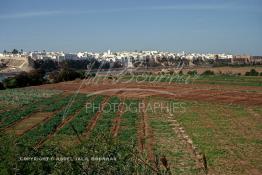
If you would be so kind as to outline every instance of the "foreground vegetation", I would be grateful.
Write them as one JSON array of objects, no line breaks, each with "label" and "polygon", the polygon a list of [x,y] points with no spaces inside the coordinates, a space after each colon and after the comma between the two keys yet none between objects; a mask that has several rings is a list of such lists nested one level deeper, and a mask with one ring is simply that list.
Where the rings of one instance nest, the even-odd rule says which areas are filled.
[{"label": "foreground vegetation", "polygon": [[[258,174],[262,172],[261,161],[262,139],[261,135],[262,131],[261,119],[262,113],[261,106],[247,106],[188,101],[177,101],[154,97],[148,97],[144,99],[147,103],[162,102],[175,103],[176,111],[169,112],[161,111],[124,111],[120,117],[119,129],[116,135],[112,135],[112,128],[116,125],[115,120],[118,116],[118,110],[113,109],[109,104],[119,106],[121,101],[131,105],[135,109],[140,105],[141,99],[121,99],[115,96],[109,97],[98,95],[94,96],[68,94],[57,91],[39,90],[26,88],[20,89],[4,90],[0,97],[0,103],[13,107],[8,110],[0,110],[0,174],[171,174],[203,174],[202,168],[198,167],[196,157],[182,140],[173,123],[175,119],[192,140],[200,152],[205,153],[209,174]],[[16,126],[23,125],[22,121],[30,121],[40,113],[48,114],[44,121],[32,120],[33,124],[20,135],[15,135]],[[92,103],[97,107],[107,99],[105,110],[99,113],[99,108],[86,108],[86,103]],[[53,160],[20,160],[25,157],[53,157]],[[202,79],[214,76],[216,81],[221,81],[222,75],[202,75]],[[246,77],[242,77],[242,82],[255,83],[255,78]],[[152,149],[152,162],[150,158],[150,149]],[[11,127],[7,133],[6,127]],[[98,160],[99,156],[102,160]]]},{"label": "foreground vegetation", "polygon": [[144,159],[138,154],[134,145],[127,144],[123,144],[116,139],[113,139],[109,134],[101,133],[87,140],[82,140],[80,144],[76,145],[68,151],[57,145],[51,145],[45,146],[40,149],[34,149],[18,143],[15,136],[3,134],[0,135],[0,152],[1,156],[0,160],[0,174],[135,174],[139,173],[144,174],[148,173],[153,174],[152,170],[140,161]]},{"label": "foreground vegetation", "polygon": [[236,105],[230,105],[216,104],[202,103],[186,102],[185,109],[186,113],[174,114],[174,116],[181,125],[185,127],[186,131],[202,152],[206,154],[211,173],[226,174],[259,174],[262,170],[261,161],[262,139],[261,135],[262,131],[261,119],[262,113],[259,106],[248,107]]}]

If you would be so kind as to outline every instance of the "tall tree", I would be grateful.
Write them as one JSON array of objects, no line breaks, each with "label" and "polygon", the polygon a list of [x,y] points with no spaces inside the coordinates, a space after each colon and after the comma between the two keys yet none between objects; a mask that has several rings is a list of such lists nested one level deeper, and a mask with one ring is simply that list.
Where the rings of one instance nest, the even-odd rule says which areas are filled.
[{"label": "tall tree", "polygon": [[16,49],[13,49],[12,54],[18,54],[20,52]]}]

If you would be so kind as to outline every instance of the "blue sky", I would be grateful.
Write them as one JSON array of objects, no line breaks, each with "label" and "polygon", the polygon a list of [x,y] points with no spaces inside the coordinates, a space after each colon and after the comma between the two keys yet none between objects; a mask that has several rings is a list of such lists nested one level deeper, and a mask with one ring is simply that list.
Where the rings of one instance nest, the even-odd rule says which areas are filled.
[{"label": "blue sky", "polygon": [[103,51],[109,49],[114,51],[125,50],[154,50],[175,51],[198,52],[205,53],[209,52],[218,53],[247,54],[258,55],[262,55],[262,0],[256,0],[148,0],[58,0],[1,0],[0,17],[0,51],[5,49],[8,50],[15,48],[27,50],[46,50],[75,52],[76,51]]}]

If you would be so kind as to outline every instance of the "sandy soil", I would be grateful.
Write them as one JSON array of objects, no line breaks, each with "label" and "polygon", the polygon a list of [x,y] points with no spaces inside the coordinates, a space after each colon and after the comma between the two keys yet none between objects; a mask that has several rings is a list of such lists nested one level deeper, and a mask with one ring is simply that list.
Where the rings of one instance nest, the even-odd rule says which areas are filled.
[{"label": "sandy soil", "polygon": [[78,88],[80,93],[89,93],[109,95],[116,95],[121,97],[130,98],[143,98],[147,96],[159,96],[167,98],[187,100],[200,101],[212,102],[217,103],[238,104],[251,105],[262,105],[262,87],[238,86],[209,85],[207,84],[187,84],[167,83],[163,82],[155,84],[149,83],[132,83],[134,82],[125,83],[121,82],[115,83],[113,81],[109,81],[97,83],[87,84],[83,83],[80,89],[79,88],[82,81],[77,81],[63,82],[55,84],[47,84],[35,87],[38,88],[63,90],[67,92],[77,92]]}]

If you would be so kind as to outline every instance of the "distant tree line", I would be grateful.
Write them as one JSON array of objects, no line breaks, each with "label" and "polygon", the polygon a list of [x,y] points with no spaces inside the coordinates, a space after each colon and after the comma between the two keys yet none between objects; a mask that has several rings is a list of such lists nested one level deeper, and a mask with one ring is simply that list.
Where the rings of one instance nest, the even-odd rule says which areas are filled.
[{"label": "distant tree line", "polygon": [[86,70],[87,68],[88,67],[92,69],[101,69],[118,68],[123,67],[122,63],[117,61],[118,62],[100,61],[96,60],[98,59],[91,58],[90,59],[74,60],[64,60],[59,62],[55,60],[50,59],[42,60],[35,60],[34,67],[36,69],[41,69],[47,72],[49,72],[60,69],[66,65],[68,68],[78,70]]},{"label": "distant tree line", "polygon": [[23,53],[23,49],[20,49],[20,52],[18,49],[14,49],[11,51],[4,50],[3,53],[4,54],[22,54]]},{"label": "distant tree line", "polygon": [[15,76],[4,79],[2,83],[0,83],[0,89],[11,88],[15,88],[22,87],[39,85],[47,83],[55,83],[65,81],[71,81],[71,80],[87,78],[93,77],[97,74],[91,73],[93,74],[86,74],[87,67],[94,69],[108,69],[111,67],[115,68],[123,66],[118,62],[113,63],[112,66],[110,62],[102,62],[95,59],[77,60],[65,60],[60,62],[49,59],[44,60],[36,60],[34,64],[34,70],[27,72],[22,72]]}]

